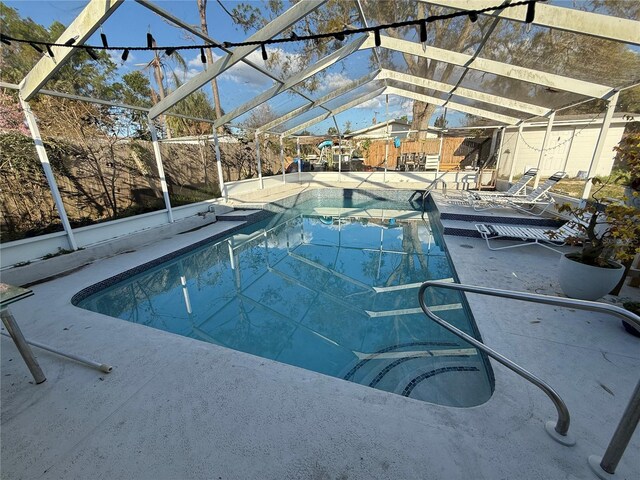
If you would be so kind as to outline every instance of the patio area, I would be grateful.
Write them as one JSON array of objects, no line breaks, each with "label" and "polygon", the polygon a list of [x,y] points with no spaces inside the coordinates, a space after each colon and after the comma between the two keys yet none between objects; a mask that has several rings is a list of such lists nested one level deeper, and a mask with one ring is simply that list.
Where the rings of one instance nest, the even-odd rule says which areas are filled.
[{"label": "patio area", "polygon": [[[615,231],[605,242],[636,276],[639,176],[640,9],[625,2],[419,0],[387,3],[367,0],[314,0],[275,2],[172,2],[93,0],[64,5],[9,0],[0,4],[0,137],[1,283],[34,291],[9,307],[25,338],[114,367],[107,373],[36,347],[32,348],[47,380],[37,384],[4,326],[0,338],[0,477],[8,479],[272,480],[640,479],[640,436],[637,432],[640,338],[625,331],[619,316],[475,294],[417,297],[422,281],[441,280],[441,290],[454,283],[566,298],[558,281],[560,258],[579,247],[554,245],[555,251],[536,245],[493,251],[477,223],[552,230],[570,220],[601,219]],[[621,420],[631,439],[611,476],[592,457],[603,457]],[[640,300],[636,279],[599,301],[617,306]],[[443,327],[427,306],[465,331]],[[480,207],[471,198],[509,193]],[[594,233],[583,246],[598,246]]]},{"label": "patio area", "polygon": [[[554,407],[539,390],[495,363],[495,392],[488,402],[475,408],[449,408],[405,398],[291,366],[79,309],[70,304],[70,297],[89,284],[198,241],[237,223],[220,221],[200,229],[154,242],[144,248],[96,261],[61,278],[32,286],[35,295],[11,307],[26,337],[114,365],[113,373],[105,374],[35,349],[48,381],[36,386],[10,340],[2,336],[2,469],[6,478],[229,478],[401,478],[440,479],[463,478],[472,470],[476,479],[525,478],[595,478],[587,463],[588,455],[602,455],[636,383],[640,357],[637,338],[625,333],[618,319],[540,305],[469,295],[469,301],[484,342],[549,382],[565,399],[572,415],[571,433],[576,439],[575,447],[560,446],[544,432],[544,423],[555,418]],[[558,254],[537,247],[490,253],[482,239],[444,235],[461,283],[555,295],[560,294],[555,278]],[[640,446],[636,434],[618,468],[619,478],[635,478],[640,472],[634,453]],[[637,289],[627,288],[620,298],[639,298]]]}]

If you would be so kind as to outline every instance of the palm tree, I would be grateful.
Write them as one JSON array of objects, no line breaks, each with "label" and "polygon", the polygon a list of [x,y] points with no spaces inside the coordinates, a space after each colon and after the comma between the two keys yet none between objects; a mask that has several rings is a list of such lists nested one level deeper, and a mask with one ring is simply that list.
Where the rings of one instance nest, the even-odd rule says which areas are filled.
[{"label": "palm tree", "polygon": [[[154,105],[165,98],[166,94],[164,81],[166,77],[166,70],[170,65],[169,60],[175,62],[182,71],[186,74],[188,67],[186,61],[178,52],[174,51],[169,54],[165,53],[161,53],[157,50],[154,50],[154,58],[149,62],[135,65],[143,67],[141,71],[148,73],[151,81],[151,72],[153,72],[153,77],[158,89],[157,93],[152,87],[151,92],[152,101]],[[162,123],[164,124],[167,137],[171,139],[171,131],[167,122],[166,116],[162,115]],[[156,48],[156,42],[154,38],[152,45]]]}]

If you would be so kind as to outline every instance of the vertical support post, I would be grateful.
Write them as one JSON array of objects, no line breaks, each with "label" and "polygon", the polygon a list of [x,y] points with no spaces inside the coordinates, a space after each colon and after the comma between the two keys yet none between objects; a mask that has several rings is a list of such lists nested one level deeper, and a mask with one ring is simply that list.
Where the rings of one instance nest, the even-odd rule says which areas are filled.
[{"label": "vertical support post", "polygon": [[298,183],[301,183],[302,159],[301,161],[300,145],[299,138],[300,137],[296,137],[296,150],[298,161]]},{"label": "vertical support post", "polygon": [[221,194],[225,202],[229,201],[228,200],[228,194],[226,186],[224,180],[223,176],[223,172],[221,162],[221,157],[219,145],[219,140],[217,131],[214,127],[214,142],[217,168],[219,184]]},{"label": "vertical support post", "polygon": [[[593,455],[588,458],[590,466],[599,478],[608,478],[615,473],[618,464],[640,420],[640,381],[639,381],[612,437],[602,459],[597,456]],[[602,475],[603,470],[606,474]]]},{"label": "vertical support post", "polygon": [[389,140],[390,136],[389,123],[389,97],[388,93],[385,97],[385,106],[386,128],[386,140],[385,149],[384,168],[383,183],[386,183],[387,179],[388,158],[389,148]]},{"label": "vertical support post", "polygon": [[616,106],[619,94],[617,91],[609,100],[607,104],[607,108],[601,129],[598,138],[592,159],[588,171],[584,189],[581,198],[586,199],[589,197],[592,184],[591,180],[597,170],[598,165],[604,146],[610,125]]},{"label": "vertical support post", "polygon": [[259,134],[257,130],[255,133],[256,155],[257,162],[258,176],[260,185],[260,189],[264,189],[264,183],[262,175],[261,160],[260,153],[260,149]]},{"label": "vertical support post", "polygon": [[500,140],[498,150],[498,154],[496,162],[496,176],[498,175],[502,154],[502,152],[504,144],[504,140],[506,131],[506,127],[502,127],[500,131]]},{"label": "vertical support post", "polygon": [[576,135],[577,129],[578,128],[574,126],[572,135],[570,141],[569,139],[569,144],[565,158],[562,168],[562,171],[566,172],[568,163],[570,157],[574,139]]},{"label": "vertical support post", "polygon": [[166,209],[167,209],[168,220],[169,224],[174,222],[169,196],[168,188],[161,156],[161,152],[156,129],[151,118],[147,117],[155,157],[164,200]]},{"label": "vertical support post", "polygon": [[39,158],[60,218],[67,237],[70,248],[74,251],[78,249],[73,232],[68,219],[65,208],[52,171],[46,150],[43,143],[35,116],[32,111],[29,104],[20,97],[20,103],[23,109],[30,132],[35,145],[37,154]]},{"label": "vertical support post", "polygon": [[[332,117],[334,124],[338,133],[338,147],[339,145],[338,154],[338,181],[341,182],[341,174],[342,154],[341,133],[334,114]],[[330,150],[331,159],[333,162],[333,149]]]},{"label": "vertical support post", "polygon": [[520,145],[520,140],[523,135],[524,123],[522,121],[518,127],[514,150],[511,161],[511,165],[509,175],[509,183],[512,183],[516,164],[518,157]]},{"label": "vertical support post", "polygon": [[281,162],[282,174],[283,184],[286,184],[286,176],[285,169],[284,154],[283,139],[283,135],[280,135],[279,144],[280,142],[280,158]]},{"label": "vertical support post", "polygon": [[7,308],[3,308],[0,312],[0,316],[4,325],[22,357],[31,373],[34,378],[36,384],[43,383],[46,379],[46,378],[33,353],[22,333],[13,316]]},{"label": "vertical support post", "polygon": [[447,107],[444,108],[443,117],[443,124],[441,128],[440,129],[440,141],[438,154],[439,158],[439,166],[441,165],[442,159],[443,142],[444,136],[444,129],[446,126]]},{"label": "vertical support post", "polygon": [[495,149],[496,147],[498,130],[494,129],[492,133],[492,135],[490,147],[489,158],[492,158],[495,153]]},{"label": "vertical support post", "polygon": [[553,111],[548,118],[548,122],[543,141],[537,166],[538,170],[536,174],[533,186],[534,189],[538,187],[539,181],[541,174],[541,170],[542,162],[546,154],[546,150],[548,146],[555,117],[555,111]]},{"label": "vertical support post", "polygon": [[[342,162],[341,149],[341,139],[339,136],[338,140],[339,144],[338,165],[338,182],[341,182],[342,177],[341,176],[341,166]],[[333,157],[333,152],[332,149],[330,155],[332,155],[332,159]],[[335,117],[334,120],[335,122]]]},{"label": "vertical support post", "polygon": [[386,175],[387,177],[387,167],[389,148],[389,137],[387,134],[387,137],[385,147],[384,172],[383,181],[385,184],[387,180]]}]

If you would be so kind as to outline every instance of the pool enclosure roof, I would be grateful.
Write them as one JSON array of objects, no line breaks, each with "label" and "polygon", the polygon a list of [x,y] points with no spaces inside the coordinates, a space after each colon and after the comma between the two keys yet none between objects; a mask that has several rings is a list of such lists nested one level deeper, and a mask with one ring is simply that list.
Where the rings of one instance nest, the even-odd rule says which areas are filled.
[{"label": "pool enclosure roof", "polygon": [[[613,43],[622,43],[634,55],[640,45],[640,21],[569,8],[567,2],[536,2],[533,21],[525,24],[528,4],[483,13],[472,23],[467,15],[453,19],[450,28],[473,28],[468,44],[455,46],[444,41],[448,32],[438,32],[439,22],[427,23],[427,40],[421,43],[415,26],[347,34],[343,41],[328,41],[322,55],[301,60],[295,43],[279,43],[276,50],[268,44],[269,39],[289,37],[308,26],[312,15],[327,18],[331,3],[326,0],[306,0],[294,4],[247,38],[252,44],[233,47],[223,46],[225,40],[206,35],[164,8],[147,0],[136,0],[138,4],[192,35],[194,44],[205,43],[216,45],[218,58],[149,109],[126,105],[112,104],[148,112],[150,119],[165,115],[193,118],[173,111],[181,101],[241,65],[261,78],[262,85],[270,85],[248,100],[229,89],[219,91],[224,114],[219,118],[194,118],[214,126],[244,125],[249,116],[260,118],[260,109],[267,107],[271,113],[261,124],[252,126],[259,133],[292,136],[324,122],[339,127],[335,116],[386,95],[402,100],[419,101],[489,120],[493,126],[519,125],[536,117],[550,117],[556,112],[595,99],[616,100],[620,91],[640,85],[640,70],[632,66],[621,73],[607,71],[598,52],[563,65],[561,72],[552,57],[536,54],[536,42],[549,30],[562,31],[568,44],[577,45],[587,36],[595,37],[604,52]],[[95,102],[110,105],[109,101],[43,89],[79,45],[98,45],[93,40],[99,27],[109,25],[109,18],[124,1],[91,0],[55,43],[63,43],[76,36],[75,48],[52,47],[55,58],[44,55],[21,82],[19,89],[21,99],[28,101],[39,93]],[[380,22],[380,2],[344,1],[357,12],[357,22],[344,26],[353,31],[406,20],[395,8],[386,8],[384,22]],[[416,0],[416,18],[426,18],[434,5],[447,13],[494,7],[516,2],[493,0]],[[282,68],[282,62],[264,61],[260,50],[289,60],[293,68]],[[513,56],[511,50],[531,51],[531,55]]]}]

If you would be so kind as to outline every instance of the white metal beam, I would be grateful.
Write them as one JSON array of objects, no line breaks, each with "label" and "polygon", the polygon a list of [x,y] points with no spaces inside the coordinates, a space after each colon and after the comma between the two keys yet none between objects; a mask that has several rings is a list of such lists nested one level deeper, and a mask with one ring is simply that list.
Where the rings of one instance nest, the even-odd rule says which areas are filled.
[{"label": "white metal beam", "polygon": [[[71,94],[44,89],[40,89],[37,94],[40,94],[67,99],[80,101],[119,108],[134,110],[148,113],[150,109],[145,107],[142,107],[89,97]],[[200,122],[213,124],[215,120],[206,118],[196,117],[175,113],[167,113],[164,115]],[[19,90],[19,86],[14,84],[0,81],[0,88],[7,88],[17,90]]]},{"label": "white metal beam", "polygon": [[508,180],[510,184],[512,183],[515,170],[516,161],[518,160],[520,146],[522,142],[520,140],[523,134],[524,122],[519,124],[518,129],[516,135],[515,144],[513,154],[511,158],[511,162]]},{"label": "white metal beam", "polygon": [[[421,44],[409,41],[381,35],[381,46],[388,49],[423,58],[429,58],[434,60],[506,77],[556,89],[576,93],[595,98],[607,98],[612,91],[612,87],[596,84],[562,76],[491,60],[429,46],[425,51]],[[362,44],[361,50],[375,47],[374,39],[371,35],[368,40]]]},{"label": "white metal beam", "polygon": [[[245,58],[258,47],[254,45],[239,46],[228,55],[217,60],[204,71],[189,80],[167,96],[150,110],[150,117],[154,118],[162,114],[174,105]],[[297,3],[278,17],[247,39],[247,41],[263,41],[271,39],[299,20],[325,3],[328,0],[308,0]]]},{"label": "white metal beam", "polygon": [[[447,103],[447,107],[453,110],[498,121],[509,125],[519,123],[519,119],[512,117],[464,105],[449,101]],[[404,89],[396,87],[388,87],[386,91],[387,93],[397,95],[416,100],[441,106],[445,104],[444,100],[434,97],[417,93]]]},{"label": "white metal beam", "polygon": [[[187,23],[148,0],[135,0],[140,4],[172,23],[184,29],[195,36],[211,44],[220,44],[219,49],[227,53],[231,53],[231,49],[224,47],[220,41],[216,40],[210,36],[204,34],[194,26]],[[243,63],[262,73],[279,84],[285,83],[270,71],[245,57],[240,61]],[[291,88],[292,91],[311,103],[313,100],[304,93],[295,88]]]},{"label": "white metal beam", "polygon": [[605,115],[592,158],[587,175],[587,179],[582,194],[581,198],[585,199],[589,198],[592,185],[591,179],[595,174],[607,137],[608,132],[618,99],[619,94],[617,91],[612,98],[608,101]]},{"label": "white metal beam", "polygon": [[254,108],[269,100],[275,96],[291,88],[310,77],[343,59],[352,53],[358,50],[362,43],[368,39],[367,35],[362,35],[355,40],[342,47],[331,54],[319,60],[300,72],[285,80],[283,84],[274,86],[228,113],[217,119],[214,125],[215,128],[221,126]]},{"label": "white metal beam", "polygon": [[228,200],[228,194],[224,179],[223,171],[221,161],[221,155],[220,151],[218,134],[216,129],[213,129],[216,163],[219,183],[221,195],[226,203]]},{"label": "white metal beam", "polygon": [[285,169],[284,152],[283,137],[281,134],[279,140],[279,145],[280,149],[279,151],[282,170],[282,176],[283,184],[286,184],[286,174]]},{"label": "white metal beam", "polygon": [[[541,26],[636,45],[640,45],[640,22],[627,19],[541,3],[537,3],[535,9],[535,17],[532,23]],[[426,3],[452,8],[458,10],[468,10],[481,9],[496,5],[496,0],[475,0],[471,2],[467,0],[420,0]],[[499,12],[488,12],[487,15],[523,22],[525,21],[527,7],[523,5],[507,8]]]},{"label": "white metal beam", "polygon": [[58,212],[61,222],[66,233],[70,248],[74,251],[78,249],[74,234],[67,216],[65,207],[49,162],[48,155],[44,146],[36,119],[27,101],[19,98],[30,132],[36,148],[36,152],[40,161]]},{"label": "white metal beam", "polygon": [[262,175],[262,166],[260,152],[260,143],[259,132],[255,130],[255,145],[256,153],[257,167],[260,186],[260,189],[264,189],[264,183]]},{"label": "white metal beam", "polygon": [[486,93],[461,87],[456,87],[453,85],[424,78],[387,69],[382,69],[377,78],[382,79],[387,79],[412,85],[448,93],[455,88],[454,96],[459,96],[519,111],[538,116],[544,116],[550,113],[550,110],[546,108]]},{"label": "white metal beam", "polygon": [[544,159],[547,153],[547,151],[555,118],[555,112],[552,112],[548,119],[547,128],[546,126],[545,134],[540,152],[539,158],[537,166],[537,172],[534,180],[533,189],[535,189],[538,187],[541,174],[541,167]]},{"label": "white metal beam", "polygon": [[166,210],[167,210],[168,220],[169,224],[174,222],[167,184],[162,159],[160,146],[156,129],[152,119],[148,116],[148,126],[151,136],[155,159],[162,191]]},{"label": "white metal beam", "polygon": [[349,84],[339,88],[324,96],[308,104],[295,109],[262,126],[258,130],[261,132],[265,132],[276,126],[281,124],[312,109],[330,101],[376,79],[377,72],[372,72],[369,74],[364,76]]},{"label": "white metal beam", "polygon": [[384,87],[367,94],[362,95],[330,112],[326,113],[288,130],[281,135],[288,136],[294,133],[305,129],[332,116],[359,105],[383,93],[385,89]]},{"label": "white metal beam", "polygon": [[[122,4],[124,0],[91,0],[54,43],[64,43],[70,39],[75,37],[75,45],[82,45],[116,9]],[[75,52],[76,48],[60,47],[51,47],[54,58],[44,55],[29,72],[21,83],[20,96],[26,101],[30,101],[38,91],[65,63]]]}]

